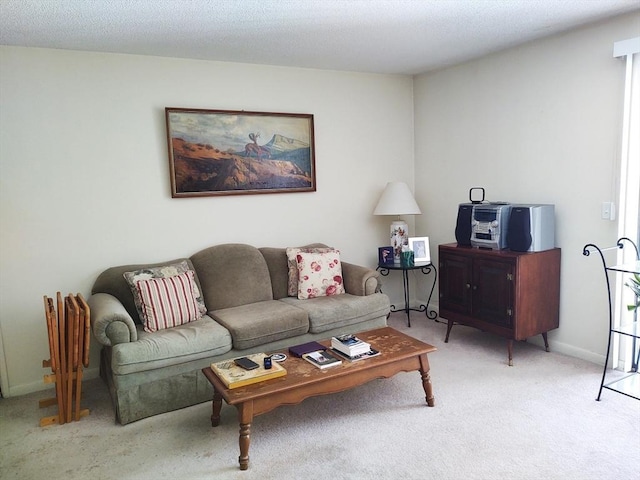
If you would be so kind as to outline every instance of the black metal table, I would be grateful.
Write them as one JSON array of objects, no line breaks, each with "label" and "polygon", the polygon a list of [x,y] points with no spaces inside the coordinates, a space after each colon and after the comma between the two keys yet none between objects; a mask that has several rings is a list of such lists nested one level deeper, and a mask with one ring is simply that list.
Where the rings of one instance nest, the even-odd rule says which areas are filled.
[{"label": "black metal table", "polygon": [[[427,318],[434,320],[437,319],[437,312],[434,310],[429,310],[429,306],[437,280],[437,268],[430,262],[417,262],[411,266],[400,264],[378,264],[377,269],[382,276],[387,276],[393,270],[401,271],[403,278],[404,302],[404,308],[398,308],[394,305],[391,305],[391,312],[404,311],[407,316],[408,326],[411,327],[410,311],[425,312]],[[426,305],[421,303],[418,308],[410,307],[410,300],[409,277],[409,271],[419,271],[426,275],[434,273],[434,278]]]}]

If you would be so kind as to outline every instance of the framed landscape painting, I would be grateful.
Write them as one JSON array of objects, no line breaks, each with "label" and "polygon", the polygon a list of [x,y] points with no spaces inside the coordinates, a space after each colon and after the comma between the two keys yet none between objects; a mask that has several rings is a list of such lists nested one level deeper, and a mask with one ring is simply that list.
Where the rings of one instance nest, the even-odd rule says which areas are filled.
[{"label": "framed landscape painting", "polygon": [[308,192],[316,190],[313,114],[278,113],[173,108],[165,107],[172,198],[185,197],[248,194]]}]

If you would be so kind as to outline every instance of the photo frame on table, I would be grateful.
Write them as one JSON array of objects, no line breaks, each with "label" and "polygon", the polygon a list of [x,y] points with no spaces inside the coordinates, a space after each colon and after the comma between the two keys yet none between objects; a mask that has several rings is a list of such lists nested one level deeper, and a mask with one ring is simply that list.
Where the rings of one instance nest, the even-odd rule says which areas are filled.
[{"label": "photo frame on table", "polygon": [[429,237],[409,237],[409,249],[414,252],[414,262],[431,262],[430,256],[429,241]]},{"label": "photo frame on table", "polygon": [[314,131],[313,114],[302,114],[173,108],[166,107],[165,112],[172,198],[225,195],[308,192],[316,191]]},{"label": "photo frame on table", "polygon": [[383,247],[378,247],[378,261],[379,265],[390,265],[394,264],[394,250],[392,246],[387,246]]}]

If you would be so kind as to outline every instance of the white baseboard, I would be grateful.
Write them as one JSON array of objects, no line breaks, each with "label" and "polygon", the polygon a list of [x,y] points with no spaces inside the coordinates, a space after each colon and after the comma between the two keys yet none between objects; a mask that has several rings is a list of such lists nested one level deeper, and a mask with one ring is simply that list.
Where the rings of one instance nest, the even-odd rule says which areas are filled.
[{"label": "white baseboard", "polygon": [[[10,388],[8,392],[3,391],[3,396],[7,398],[10,397],[14,397],[40,391],[52,390],[56,387],[53,383],[45,384],[44,381],[39,381],[20,385]],[[83,370],[83,379],[87,380],[96,379],[99,375],[99,367],[89,368]]]},{"label": "white baseboard", "polygon": [[[550,350],[587,361],[600,365],[604,365],[605,360],[605,356],[603,355],[588,351],[563,342],[549,341]],[[526,341],[544,347],[544,343],[541,336],[537,336],[534,338],[529,339]]]},{"label": "white baseboard", "polygon": [[[585,350],[563,342],[550,341],[550,350],[587,361],[600,365],[604,365],[605,359],[604,355]],[[544,342],[542,336],[539,335],[535,337],[527,339],[528,342],[540,346],[544,348]],[[433,310],[439,313],[439,305],[432,300],[432,301],[428,306],[429,311]],[[410,302],[412,307],[418,308],[420,304],[426,305],[426,300],[418,300]]]}]

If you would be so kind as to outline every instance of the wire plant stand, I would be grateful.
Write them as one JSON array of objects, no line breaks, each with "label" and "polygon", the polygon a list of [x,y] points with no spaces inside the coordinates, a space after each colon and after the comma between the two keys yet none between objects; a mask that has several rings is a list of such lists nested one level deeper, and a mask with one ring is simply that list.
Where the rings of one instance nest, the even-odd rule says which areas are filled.
[{"label": "wire plant stand", "polygon": [[[631,239],[621,236],[613,247],[601,248],[591,243],[583,246],[583,255],[588,256],[593,252],[597,252],[601,259],[607,290],[609,313],[609,335],[606,356],[599,391],[596,400],[600,401],[603,389],[608,389],[636,399],[640,400],[640,374],[637,369],[640,358],[640,350],[637,343],[640,338],[640,331],[636,308],[633,314],[633,319],[629,322],[623,322],[619,325],[614,325],[612,293],[609,273],[634,274],[640,273],[640,257],[637,245]],[[632,338],[632,367],[630,372],[626,375],[609,383],[605,383],[612,341],[615,335],[624,335]],[[635,251],[636,261],[617,265],[608,266],[604,256],[604,252],[615,249],[622,249],[630,245]]]}]

